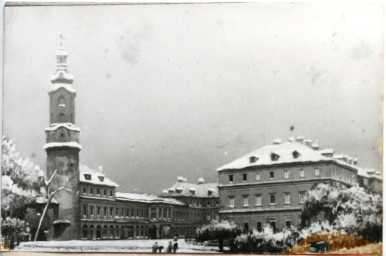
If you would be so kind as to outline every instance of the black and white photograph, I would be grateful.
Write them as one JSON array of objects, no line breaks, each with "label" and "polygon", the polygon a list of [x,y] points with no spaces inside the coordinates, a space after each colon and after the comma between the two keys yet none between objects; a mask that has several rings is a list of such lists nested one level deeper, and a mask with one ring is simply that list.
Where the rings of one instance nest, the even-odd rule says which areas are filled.
[{"label": "black and white photograph", "polygon": [[176,3],[82,2],[15,2],[5,2],[3,9],[3,63],[1,187],[1,249],[4,255],[50,255],[63,252],[81,254],[85,253],[208,254],[307,254],[382,255],[383,203],[384,6],[383,2],[288,2],[224,2]]}]

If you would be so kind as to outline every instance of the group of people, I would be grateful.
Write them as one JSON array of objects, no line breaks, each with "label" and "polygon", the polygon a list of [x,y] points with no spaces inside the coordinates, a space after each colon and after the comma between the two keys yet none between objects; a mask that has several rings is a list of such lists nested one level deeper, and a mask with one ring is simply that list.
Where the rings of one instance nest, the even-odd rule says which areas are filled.
[{"label": "group of people", "polygon": [[[166,249],[166,253],[176,253],[176,252],[178,248],[178,244],[177,237],[175,237],[173,242],[171,241],[169,241],[169,243]],[[158,253],[162,253],[162,251],[164,248],[164,246],[159,246],[157,242],[155,242],[152,248],[152,252],[155,253],[160,252]]]}]

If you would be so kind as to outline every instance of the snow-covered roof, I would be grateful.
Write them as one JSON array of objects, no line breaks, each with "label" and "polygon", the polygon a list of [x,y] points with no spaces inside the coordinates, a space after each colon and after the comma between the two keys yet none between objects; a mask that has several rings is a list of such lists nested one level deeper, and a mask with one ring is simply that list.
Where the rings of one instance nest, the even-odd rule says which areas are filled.
[{"label": "snow-covered roof", "polygon": [[46,143],[43,148],[46,150],[50,148],[59,147],[69,147],[76,148],[80,150],[82,149],[81,145],[79,143],[75,142],[49,142],[51,143]]},{"label": "snow-covered roof", "polygon": [[157,196],[149,194],[128,193],[118,192],[116,192],[116,199],[118,200],[131,201],[137,202],[152,203],[162,203],[178,205],[185,205],[184,203],[172,198],[161,198]]},{"label": "snow-covered roof", "polygon": [[[119,185],[108,178],[101,172],[94,170],[87,166],[83,164],[79,164],[79,172],[80,182],[92,184],[97,185],[101,185],[113,187],[119,187]],[[88,174],[90,175],[90,179],[88,181],[85,177],[85,173],[86,175]],[[102,179],[98,178],[100,177],[104,177]]]},{"label": "snow-covered roof", "polygon": [[[277,144],[273,144],[264,146],[229,163],[217,169],[219,171],[230,169],[240,169],[252,166],[261,166],[277,164],[303,162],[312,162],[327,161],[332,159],[322,155],[319,150],[315,150],[304,144],[294,141],[288,141],[283,143]],[[254,157],[254,161],[250,161],[250,157]]]},{"label": "snow-covered roof", "polygon": [[358,168],[358,175],[363,177],[370,178],[374,178],[380,180],[382,179],[380,173],[380,171],[373,169],[362,168]]},{"label": "snow-covered roof", "polygon": [[48,92],[51,93],[58,90],[58,89],[63,88],[72,93],[76,93],[76,91],[70,84],[62,83],[56,83],[52,84]]},{"label": "snow-covered roof", "polygon": [[[163,196],[178,197],[180,196],[185,197],[201,197],[199,198],[208,197],[218,197],[218,184],[216,183],[208,183],[198,184],[182,182],[178,182],[168,189],[169,193],[167,195],[163,194]],[[211,196],[208,192],[208,191],[210,191]],[[192,192],[190,191],[194,191],[194,195]]]},{"label": "snow-covered roof", "polygon": [[74,78],[74,76],[66,71],[62,70],[58,70],[51,78],[51,82],[55,84],[56,83],[66,83],[71,84],[73,82]]},{"label": "snow-covered roof", "polygon": [[71,123],[51,123],[53,124],[49,124],[51,125],[44,130],[47,131],[54,131],[58,129],[59,127],[63,127],[69,130],[77,131],[80,132],[80,128]]}]

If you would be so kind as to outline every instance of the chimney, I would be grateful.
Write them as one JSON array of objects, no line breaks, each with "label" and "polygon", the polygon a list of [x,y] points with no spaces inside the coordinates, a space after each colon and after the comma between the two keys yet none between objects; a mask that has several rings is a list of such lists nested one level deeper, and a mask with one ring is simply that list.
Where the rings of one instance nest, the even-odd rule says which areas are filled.
[{"label": "chimney", "polygon": [[295,138],[293,137],[289,137],[288,140],[290,142],[294,142],[295,140]]},{"label": "chimney", "polygon": [[319,144],[315,142],[316,143],[312,143],[312,149],[317,150],[319,149]]},{"label": "chimney", "polygon": [[280,138],[275,139],[273,140],[273,144],[281,144],[282,142]]},{"label": "chimney", "polygon": [[205,181],[201,176],[198,180],[198,184],[204,184],[205,182]]},{"label": "chimney", "polygon": [[311,148],[312,146],[312,140],[308,139],[304,141],[304,144]]},{"label": "chimney", "polygon": [[358,160],[359,159],[355,158],[353,160],[353,165],[357,165],[358,164]]},{"label": "chimney", "polygon": [[304,136],[298,136],[296,139],[296,141],[302,144],[304,143]]},{"label": "chimney", "polygon": [[102,172],[103,172],[103,166],[99,166],[99,171]]},{"label": "chimney", "polygon": [[180,176],[178,176],[177,179],[178,182],[186,182],[187,181],[184,177]]}]

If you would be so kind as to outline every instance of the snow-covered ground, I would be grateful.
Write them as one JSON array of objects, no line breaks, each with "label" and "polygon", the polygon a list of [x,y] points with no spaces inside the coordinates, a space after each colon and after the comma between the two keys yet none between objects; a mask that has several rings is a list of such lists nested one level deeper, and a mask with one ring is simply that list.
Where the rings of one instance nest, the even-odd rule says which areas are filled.
[{"label": "snow-covered ground", "polygon": [[[53,251],[57,252],[61,251],[66,252],[70,251],[71,252],[151,252],[153,244],[157,242],[159,246],[164,246],[163,253],[171,240],[172,239],[157,239],[155,240],[109,240],[85,241],[81,240],[61,241],[28,242],[24,242],[15,248],[15,250],[22,251]],[[177,252],[192,253],[215,253],[218,247],[214,246],[204,246],[196,244],[188,243],[183,239],[179,239],[178,242],[179,248]]]}]

